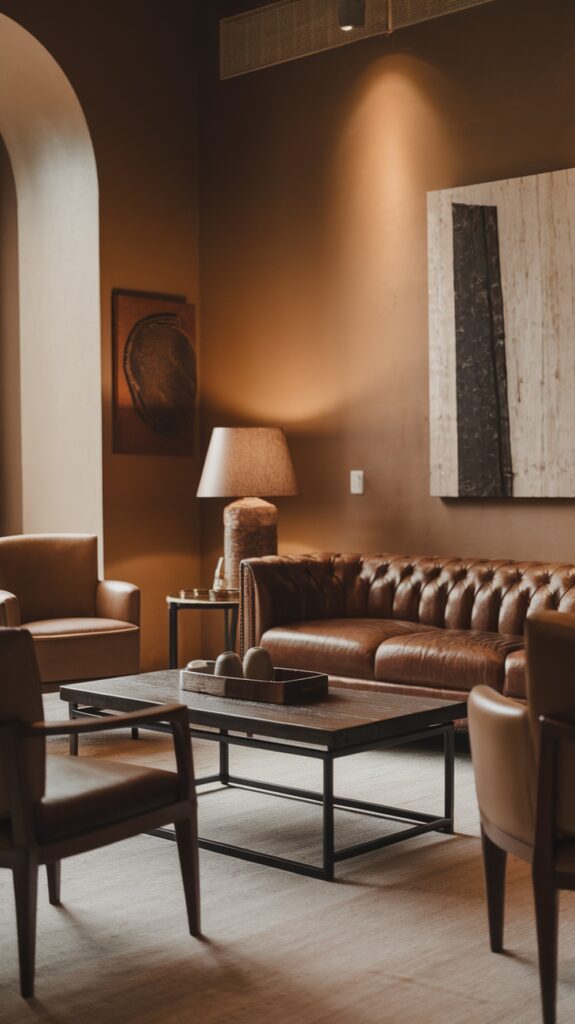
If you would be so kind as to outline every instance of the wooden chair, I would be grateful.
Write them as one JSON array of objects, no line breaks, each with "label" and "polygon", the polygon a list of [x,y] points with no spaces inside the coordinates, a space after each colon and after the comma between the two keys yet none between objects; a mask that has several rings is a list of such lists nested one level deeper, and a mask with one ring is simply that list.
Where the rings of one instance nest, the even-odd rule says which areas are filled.
[{"label": "wooden chair", "polygon": [[469,698],[469,729],[480,815],[491,951],[502,952],[503,944],[505,873],[508,852],[531,863],[537,932],[540,981],[544,1024],[556,1024],[558,894],[561,889],[575,889],[575,656],[575,614],[541,612],[526,621],[527,674],[527,705],[507,698],[484,686],[475,687]]},{"label": "wooden chair", "polygon": [[[163,705],[134,713],[91,721],[43,722],[41,686],[32,637],[25,629],[0,628],[0,866],[12,869],[16,904],[21,993],[25,998],[34,995],[34,977],[38,866],[46,864],[50,903],[60,903],[60,863],[63,858],[95,848],[174,822],[178,847],[190,934],[200,935],[200,919],[196,797],[187,711],[182,705]],[[46,754],[46,737],[62,734],[76,735],[159,722],[171,723],[178,772],[138,767],[96,759],[78,759]]]}]

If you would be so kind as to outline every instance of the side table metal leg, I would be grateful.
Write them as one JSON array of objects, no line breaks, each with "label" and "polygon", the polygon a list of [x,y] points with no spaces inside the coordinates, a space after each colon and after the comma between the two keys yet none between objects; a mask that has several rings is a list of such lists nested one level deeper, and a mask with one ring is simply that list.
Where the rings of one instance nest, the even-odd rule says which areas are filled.
[{"label": "side table metal leg", "polygon": [[326,880],[333,881],[334,877],[334,805],[333,782],[333,759],[329,753],[323,761],[323,866]]},{"label": "side table metal leg", "polygon": [[442,830],[446,833],[452,834],[454,830],[454,774],[455,752],[455,741],[454,726],[450,725],[445,731],[444,736],[445,799],[444,816],[449,820],[449,824]]},{"label": "side table metal leg", "polygon": [[[78,734],[72,734],[69,738],[69,752],[70,756],[78,756]],[[74,703],[69,703],[68,707],[69,711],[69,717],[72,721],[75,717],[73,712],[77,707],[78,705]]]},{"label": "side table metal leg", "polygon": [[173,669],[177,668],[178,662],[178,606],[175,604],[169,604],[169,668]]},{"label": "side table metal leg", "polygon": [[[219,743],[219,780],[224,785],[228,785],[229,781],[229,748],[227,743]],[[228,736],[228,729],[220,729],[219,731],[221,736]]]}]

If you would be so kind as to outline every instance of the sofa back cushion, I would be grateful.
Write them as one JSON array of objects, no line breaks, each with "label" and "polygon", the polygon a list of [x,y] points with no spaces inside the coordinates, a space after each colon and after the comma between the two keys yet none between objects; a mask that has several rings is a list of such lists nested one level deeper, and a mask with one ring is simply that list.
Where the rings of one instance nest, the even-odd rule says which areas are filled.
[{"label": "sofa back cushion", "polygon": [[18,599],[22,623],[44,619],[95,616],[98,573],[97,558],[97,537],[80,534],[32,534],[0,538],[0,588],[15,594]]},{"label": "sofa back cushion", "polygon": [[391,555],[351,556],[333,555],[332,576],[340,580],[344,594],[345,613],[349,616],[393,618],[452,629],[470,629],[518,636],[523,634],[526,617],[536,612],[548,610],[575,612],[575,566],[555,563],[517,562],[506,560],[443,558],[430,556],[415,557]]}]

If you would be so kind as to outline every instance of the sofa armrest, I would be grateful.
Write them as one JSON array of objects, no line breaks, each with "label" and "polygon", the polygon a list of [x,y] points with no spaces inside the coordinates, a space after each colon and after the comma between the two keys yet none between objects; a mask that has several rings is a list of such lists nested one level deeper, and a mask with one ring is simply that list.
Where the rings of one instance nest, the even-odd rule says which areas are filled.
[{"label": "sofa armrest", "polygon": [[96,616],[104,618],[109,618],[138,625],[140,624],[140,591],[138,587],[125,582],[109,580],[98,581],[96,596]]},{"label": "sofa armrest", "polygon": [[527,708],[524,704],[503,696],[487,686],[477,686],[471,692],[468,703],[468,716],[470,740],[478,802],[484,826],[488,832],[490,825],[525,844],[532,845],[534,836],[536,797],[536,763]]},{"label": "sofa armrest", "polygon": [[340,617],[345,616],[345,603],[344,582],[337,570],[336,561],[341,557],[333,554],[312,554],[297,556],[271,556],[244,560],[241,564],[241,599],[240,644],[242,652],[258,643],[266,629],[291,622]]},{"label": "sofa armrest", "polygon": [[16,596],[8,591],[0,590],[0,627],[19,627],[21,624],[21,618],[18,600]]}]

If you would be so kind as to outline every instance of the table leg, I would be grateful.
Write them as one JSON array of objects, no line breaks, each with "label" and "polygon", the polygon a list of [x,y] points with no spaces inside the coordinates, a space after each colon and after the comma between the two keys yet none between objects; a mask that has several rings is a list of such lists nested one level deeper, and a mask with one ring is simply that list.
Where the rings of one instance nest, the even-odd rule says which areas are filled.
[{"label": "table leg", "polygon": [[329,753],[323,761],[323,867],[325,880],[333,881],[334,877],[334,804],[333,781],[333,759]]},{"label": "table leg", "polygon": [[[78,734],[71,734],[69,738],[69,752],[70,756],[78,756]],[[69,703],[68,707],[69,711],[69,717],[71,720],[74,719],[73,710],[77,708],[78,705],[74,703]]]},{"label": "table leg", "polygon": [[[219,781],[224,785],[228,785],[229,781],[229,748],[227,743],[219,743]],[[219,732],[221,736],[228,736],[228,729],[220,729]]]},{"label": "table leg", "polygon": [[224,626],[226,650],[231,651],[236,651],[236,645],[238,618],[238,606],[232,608],[224,607]]},{"label": "table leg", "polygon": [[169,668],[174,669],[178,667],[178,606],[173,603],[169,605]]},{"label": "table leg", "polygon": [[444,732],[444,739],[445,797],[444,816],[449,819],[449,823],[443,830],[445,833],[452,834],[454,830],[454,774],[455,752],[455,742],[454,727],[452,723]]}]

